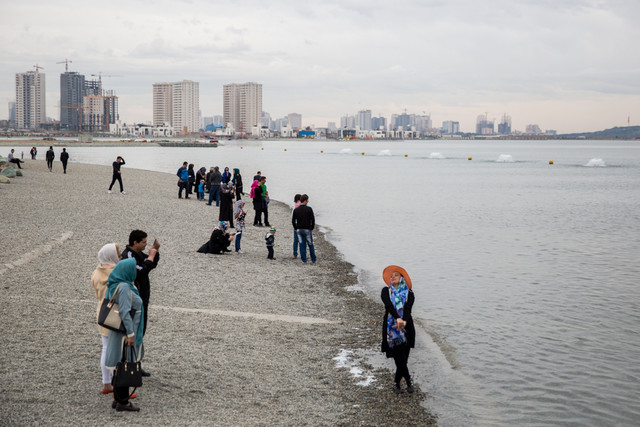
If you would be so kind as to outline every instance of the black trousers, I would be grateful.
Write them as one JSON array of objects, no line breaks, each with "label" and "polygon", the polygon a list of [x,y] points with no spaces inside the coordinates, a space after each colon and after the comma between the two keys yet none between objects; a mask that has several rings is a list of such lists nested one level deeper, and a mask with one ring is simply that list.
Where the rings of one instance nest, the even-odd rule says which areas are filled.
[{"label": "black trousers", "polygon": [[21,164],[21,160],[19,159],[15,159],[15,158],[9,161],[16,164],[17,164],[18,168],[21,169],[20,162]]},{"label": "black trousers", "polygon": [[114,387],[114,399],[119,403],[123,405],[127,405],[129,401],[129,387]]},{"label": "black trousers", "polygon": [[405,343],[393,349],[393,356],[396,366],[395,380],[393,381],[398,384],[403,377],[408,384],[410,380],[410,376],[407,365],[410,352],[410,347]]},{"label": "black trousers", "polygon": [[274,250],[273,246],[267,246],[268,252],[268,259],[273,259],[274,257]]},{"label": "black trousers", "polygon": [[266,226],[270,226],[268,218],[268,206],[267,208],[266,206],[262,208],[262,211],[264,215],[264,225]]},{"label": "black trousers", "polygon": [[119,183],[120,188],[120,192],[123,192],[123,185],[122,180],[120,174],[114,174],[112,180],[112,181],[109,187],[109,190],[111,190],[113,186],[116,181],[116,179]]},{"label": "black trousers", "polygon": [[47,160],[47,164],[48,168],[50,171],[52,170],[53,160]]},{"label": "black trousers", "polygon": [[261,220],[262,212],[262,208],[260,207],[256,207],[254,204],[255,216],[253,224],[255,225],[262,224],[262,218]]},{"label": "black trousers", "polygon": [[62,161],[63,169],[64,173],[66,173],[67,165],[67,161]]}]

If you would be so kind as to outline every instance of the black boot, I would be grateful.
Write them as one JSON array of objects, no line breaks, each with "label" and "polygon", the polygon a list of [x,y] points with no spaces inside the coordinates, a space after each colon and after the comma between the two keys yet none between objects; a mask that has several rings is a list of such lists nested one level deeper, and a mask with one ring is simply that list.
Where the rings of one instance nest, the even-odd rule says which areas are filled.
[{"label": "black boot", "polygon": [[394,393],[399,394],[403,393],[403,391],[400,387],[399,383],[394,383],[393,389]]},{"label": "black boot", "polygon": [[407,382],[407,392],[410,393],[414,393],[415,390],[411,379],[408,379]]}]

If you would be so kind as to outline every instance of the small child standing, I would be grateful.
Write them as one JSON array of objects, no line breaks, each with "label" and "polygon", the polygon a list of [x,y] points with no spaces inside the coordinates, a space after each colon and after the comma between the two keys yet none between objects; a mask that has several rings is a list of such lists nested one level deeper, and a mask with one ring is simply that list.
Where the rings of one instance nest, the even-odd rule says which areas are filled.
[{"label": "small child standing", "polygon": [[272,226],[266,234],[265,237],[266,244],[268,251],[268,259],[270,259],[275,260],[274,255],[274,248],[276,228]]},{"label": "small child standing", "polygon": [[201,181],[198,186],[198,190],[197,199],[200,200],[204,200],[204,180],[201,180]]}]

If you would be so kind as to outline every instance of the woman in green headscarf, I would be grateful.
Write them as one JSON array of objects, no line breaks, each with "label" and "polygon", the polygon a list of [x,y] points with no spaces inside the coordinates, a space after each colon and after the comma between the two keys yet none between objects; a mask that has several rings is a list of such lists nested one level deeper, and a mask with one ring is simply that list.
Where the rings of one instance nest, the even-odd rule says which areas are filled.
[{"label": "woman in green headscarf", "polygon": [[[137,273],[135,258],[128,258],[117,263],[115,267],[109,276],[106,298],[112,298],[115,293],[119,309],[119,313],[126,330],[126,334],[111,330],[109,332],[105,365],[109,369],[113,369],[122,358],[123,347],[125,343],[129,346],[134,346],[137,360],[141,360],[143,353],[142,341],[143,337],[143,307],[142,300],[137,289],[134,285]],[[139,411],[139,407],[132,405],[129,401],[129,387],[114,387],[114,400],[112,407],[119,411]]]}]

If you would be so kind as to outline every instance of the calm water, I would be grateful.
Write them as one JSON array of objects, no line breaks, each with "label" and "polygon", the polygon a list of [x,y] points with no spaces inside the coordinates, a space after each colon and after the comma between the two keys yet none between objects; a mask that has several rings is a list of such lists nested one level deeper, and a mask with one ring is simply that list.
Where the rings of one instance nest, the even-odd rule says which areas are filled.
[{"label": "calm water", "polygon": [[427,404],[439,414],[442,425],[640,425],[640,288],[640,142],[473,141],[466,142],[330,142],[274,141],[237,143],[213,149],[70,147],[71,161],[109,165],[118,154],[128,161],[123,169],[125,188],[133,187],[126,177],[126,167],[175,172],[184,159],[199,166],[240,167],[247,182],[259,168],[267,177],[271,197],[290,203],[295,193],[308,193],[319,222],[346,257],[358,267],[367,292],[378,299],[381,269],[390,263],[403,265],[412,276],[416,297],[415,316],[422,325],[420,346],[412,355],[409,368],[431,396]]}]

